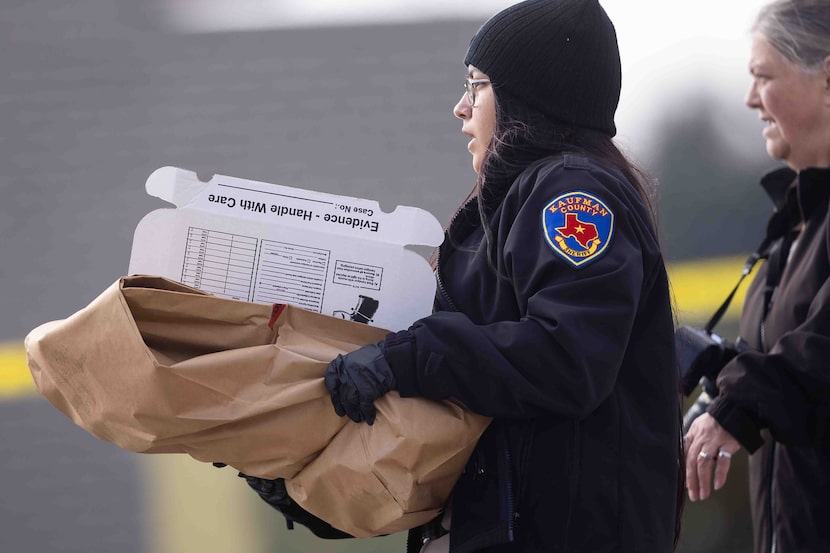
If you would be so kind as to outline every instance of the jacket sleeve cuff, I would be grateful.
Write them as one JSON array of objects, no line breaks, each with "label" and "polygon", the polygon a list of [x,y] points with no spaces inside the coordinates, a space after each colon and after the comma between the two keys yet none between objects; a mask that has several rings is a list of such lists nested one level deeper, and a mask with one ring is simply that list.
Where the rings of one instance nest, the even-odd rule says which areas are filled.
[{"label": "jacket sleeve cuff", "polygon": [[760,428],[748,413],[738,407],[735,403],[724,397],[719,397],[707,408],[707,412],[717,420],[719,424],[737,440],[751,454],[763,445],[764,441],[760,434]]},{"label": "jacket sleeve cuff", "polygon": [[415,373],[414,353],[415,347],[415,338],[412,332],[406,330],[388,334],[383,343],[385,355],[396,381],[396,388],[402,397],[412,397],[418,395]]}]

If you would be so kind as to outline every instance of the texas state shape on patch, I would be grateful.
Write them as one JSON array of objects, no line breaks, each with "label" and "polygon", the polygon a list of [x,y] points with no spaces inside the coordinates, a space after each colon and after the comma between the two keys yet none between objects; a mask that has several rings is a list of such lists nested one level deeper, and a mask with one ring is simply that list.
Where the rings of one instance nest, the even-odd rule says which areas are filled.
[{"label": "texas state shape on patch", "polygon": [[572,191],[555,198],[544,209],[542,215],[542,225],[545,238],[552,250],[574,266],[579,267],[591,262],[601,256],[609,246],[614,228],[614,214],[602,200],[591,194],[581,191]]}]

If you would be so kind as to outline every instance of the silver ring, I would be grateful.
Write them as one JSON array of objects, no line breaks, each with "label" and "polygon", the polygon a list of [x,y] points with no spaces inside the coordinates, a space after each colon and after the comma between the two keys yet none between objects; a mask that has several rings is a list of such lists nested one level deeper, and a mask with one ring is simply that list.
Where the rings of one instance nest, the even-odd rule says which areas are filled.
[{"label": "silver ring", "polygon": [[727,451],[721,450],[717,453],[719,458],[731,459],[733,454]]},{"label": "silver ring", "polygon": [[704,460],[707,460],[711,458],[711,456],[710,454],[703,451],[702,451],[699,453],[699,457]]}]

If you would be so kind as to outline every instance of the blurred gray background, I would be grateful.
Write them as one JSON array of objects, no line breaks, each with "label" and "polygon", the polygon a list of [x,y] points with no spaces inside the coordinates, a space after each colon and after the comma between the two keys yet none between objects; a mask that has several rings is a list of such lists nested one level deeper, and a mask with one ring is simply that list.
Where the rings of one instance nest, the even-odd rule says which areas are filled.
[{"label": "blurred gray background", "polygon": [[[465,140],[450,110],[460,96],[464,50],[484,16],[373,24],[183,33],[166,25],[164,3],[147,0],[5,0],[0,7],[0,68],[0,345],[14,353],[5,366],[0,348],[0,385],[18,368],[20,341],[34,326],[78,311],[127,270],[133,230],[143,215],[166,205],[144,193],[144,181],[155,168],[168,165],[377,200],[386,208],[408,204],[429,210],[445,222],[474,182]],[[328,551],[403,551],[404,536],[324,543],[303,530],[286,531],[280,517],[246,490],[230,469],[219,470],[184,457],[139,456],[92,438],[61,415],[30,387],[0,397],[0,552],[181,553]],[[668,104],[665,113],[643,106],[642,118],[651,121],[647,145],[623,143],[661,182],[661,230],[668,260],[679,263],[711,258],[738,259],[754,248],[769,207],[755,184],[760,173],[774,165],[766,156],[751,114],[733,97],[718,97],[716,83],[703,80]],[[707,503],[688,505],[681,552],[750,551],[744,459],[737,459],[727,488]],[[638,113],[627,112],[625,122],[636,127]]]}]

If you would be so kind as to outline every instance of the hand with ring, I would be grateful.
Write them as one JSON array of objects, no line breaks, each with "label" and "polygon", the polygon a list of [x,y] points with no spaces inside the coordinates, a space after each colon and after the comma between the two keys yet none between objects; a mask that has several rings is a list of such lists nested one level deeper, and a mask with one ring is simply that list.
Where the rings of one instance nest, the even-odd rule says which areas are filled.
[{"label": "hand with ring", "polygon": [[[713,484],[715,490],[722,488],[726,481],[733,454],[742,447],[710,414],[703,414],[695,420],[684,438],[686,469],[686,485],[691,502],[708,498]],[[714,482],[712,476],[714,471]]]}]

